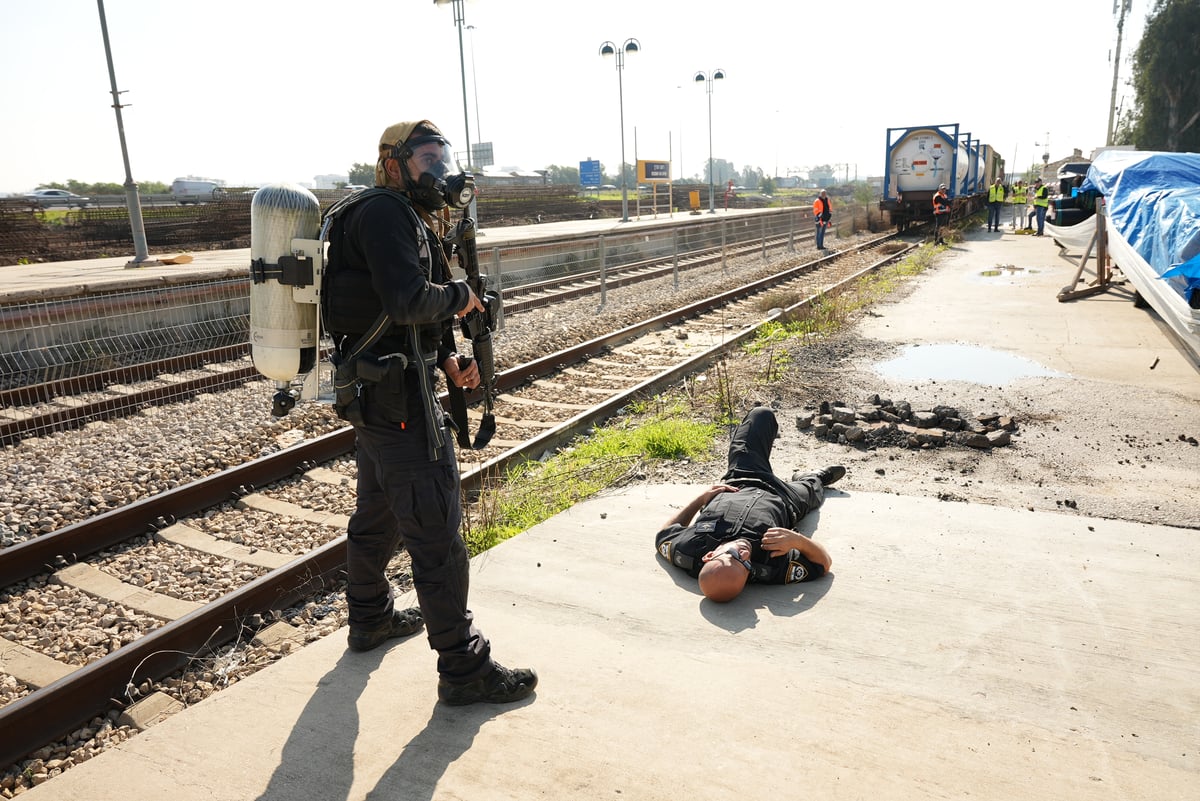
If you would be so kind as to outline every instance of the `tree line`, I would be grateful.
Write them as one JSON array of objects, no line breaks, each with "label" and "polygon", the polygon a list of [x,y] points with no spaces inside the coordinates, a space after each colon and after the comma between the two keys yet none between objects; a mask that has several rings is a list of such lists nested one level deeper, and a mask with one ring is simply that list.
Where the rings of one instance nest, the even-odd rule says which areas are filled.
[{"label": "tree line", "polygon": [[[47,182],[39,184],[39,188],[60,189],[85,196],[124,195],[125,189],[123,184],[111,182],[104,182],[88,183],[71,179],[65,182]],[[170,194],[170,184],[154,181],[138,182],[138,189],[140,194]]]},{"label": "tree line", "polygon": [[1177,152],[1200,152],[1200,3],[1195,0],[1158,0],[1147,18],[1143,35],[1133,57],[1133,76],[1130,83],[1135,91],[1133,107],[1121,112],[1114,131],[1113,145],[1134,145],[1138,150]]}]

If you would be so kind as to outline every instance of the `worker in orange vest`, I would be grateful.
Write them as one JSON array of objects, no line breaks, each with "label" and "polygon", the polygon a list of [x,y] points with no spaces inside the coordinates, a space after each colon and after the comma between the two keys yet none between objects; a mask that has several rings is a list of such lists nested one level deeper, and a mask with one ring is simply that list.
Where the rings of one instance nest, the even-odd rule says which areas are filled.
[{"label": "worker in orange vest", "polygon": [[945,244],[942,232],[945,225],[949,222],[951,209],[947,194],[947,188],[946,184],[941,184],[932,199],[935,225],[935,244]]},{"label": "worker in orange vest", "polygon": [[826,190],[822,189],[813,205],[813,217],[816,228],[816,249],[825,251],[824,241],[825,231],[831,221],[831,204]]}]

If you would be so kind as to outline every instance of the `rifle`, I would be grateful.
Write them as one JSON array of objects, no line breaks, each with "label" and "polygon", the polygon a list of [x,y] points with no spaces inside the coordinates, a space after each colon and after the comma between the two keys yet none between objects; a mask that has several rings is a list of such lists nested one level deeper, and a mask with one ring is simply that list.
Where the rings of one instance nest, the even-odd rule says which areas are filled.
[{"label": "rifle", "polygon": [[[481,389],[483,393],[484,413],[473,444],[470,439],[467,425],[465,393],[460,387],[450,386],[449,391],[451,414],[458,428],[457,439],[460,446],[465,448],[480,449],[486,446],[495,434],[494,399],[498,393],[494,387],[495,372],[492,333],[502,315],[502,304],[500,293],[487,289],[487,277],[480,275],[476,242],[476,225],[474,219],[464,214],[445,241],[456,253],[459,265],[466,275],[467,283],[484,306],[484,312],[473,310],[459,321],[463,336],[472,342],[472,355],[478,365]],[[460,356],[460,368],[470,364],[470,358]]]}]

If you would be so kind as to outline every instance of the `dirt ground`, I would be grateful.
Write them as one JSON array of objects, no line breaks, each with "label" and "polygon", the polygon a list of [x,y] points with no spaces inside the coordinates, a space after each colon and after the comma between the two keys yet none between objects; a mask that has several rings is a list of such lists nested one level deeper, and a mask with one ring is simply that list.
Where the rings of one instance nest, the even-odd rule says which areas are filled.
[{"label": "dirt ground", "polygon": [[[935,497],[949,503],[972,503],[1200,529],[1200,406],[1195,397],[1145,387],[1134,374],[1122,382],[1056,377],[1028,378],[987,386],[965,381],[894,381],[881,376],[874,368],[901,350],[896,344],[863,337],[858,324],[809,345],[789,345],[792,364],[781,380],[765,383],[766,357],[742,355],[729,363],[731,381],[739,388],[746,408],[760,403],[775,408],[781,427],[772,460],[777,475],[842,463],[849,473],[835,488],[850,493],[855,490]],[[820,439],[795,425],[797,416],[825,401],[855,406],[876,394],[894,401],[907,400],[915,411],[942,404],[957,407],[965,415],[1011,415],[1017,424],[1010,445],[984,450],[953,444],[937,447],[864,447]],[[647,471],[646,482],[712,483],[723,472],[726,438],[718,446],[720,452],[707,462],[671,463]],[[921,285],[919,280],[865,313],[871,317],[899,313],[895,305]]]}]

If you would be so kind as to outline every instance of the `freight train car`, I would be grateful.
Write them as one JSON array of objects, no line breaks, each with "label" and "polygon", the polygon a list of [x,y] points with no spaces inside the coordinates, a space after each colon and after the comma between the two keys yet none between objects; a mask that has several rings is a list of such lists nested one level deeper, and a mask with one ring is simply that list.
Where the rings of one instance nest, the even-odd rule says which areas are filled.
[{"label": "freight train car", "polygon": [[1003,178],[1003,163],[992,147],[962,131],[958,124],[888,128],[883,198],[879,207],[888,213],[901,233],[911,224],[932,220],[932,198],[939,185],[946,184],[954,219],[972,214],[986,204],[988,187],[997,177]]}]

